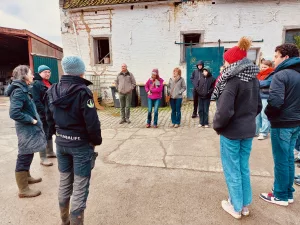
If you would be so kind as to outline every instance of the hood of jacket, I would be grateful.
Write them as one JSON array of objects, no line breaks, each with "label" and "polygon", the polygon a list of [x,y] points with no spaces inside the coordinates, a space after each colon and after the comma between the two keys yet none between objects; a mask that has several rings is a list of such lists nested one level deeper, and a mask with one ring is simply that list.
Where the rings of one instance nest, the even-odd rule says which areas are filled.
[{"label": "hood of jacket", "polygon": [[196,65],[198,70],[200,69],[198,69],[198,65],[202,65],[202,69],[199,70],[201,71],[203,71],[204,67],[204,62],[201,60],[199,60]]},{"label": "hood of jacket", "polygon": [[39,73],[34,73],[34,80],[43,80],[43,79],[40,75]]},{"label": "hood of jacket", "polygon": [[59,83],[52,85],[47,92],[49,98],[49,102],[57,107],[64,108],[64,109],[69,107],[74,101],[79,93],[80,90],[85,89],[87,88],[85,87],[92,84],[92,82],[78,76],[67,75],[63,75]]},{"label": "hood of jacket", "polygon": [[275,73],[285,69],[292,69],[300,73],[300,57],[293,57],[291,58],[290,58],[284,61],[280,64],[279,64],[275,70]]},{"label": "hood of jacket", "polygon": [[15,89],[17,88],[21,88],[24,93],[29,92],[29,88],[27,84],[23,81],[19,80],[15,80],[17,81],[12,81],[12,82],[7,88],[5,92],[5,93],[6,96],[10,96]]}]

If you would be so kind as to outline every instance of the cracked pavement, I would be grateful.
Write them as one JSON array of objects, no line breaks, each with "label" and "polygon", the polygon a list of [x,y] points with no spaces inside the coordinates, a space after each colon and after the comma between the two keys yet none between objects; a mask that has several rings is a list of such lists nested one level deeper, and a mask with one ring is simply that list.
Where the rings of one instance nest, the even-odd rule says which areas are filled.
[{"label": "cracked pavement", "polygon": [[[239,221],[233,218],[223,211],[220,204],[222,200],[227,198],[227,190],[222,171],[219,149],[219,136],[211,129],[197,128],[197,121],[190,119],[189,111],[190,103],[183,109],[184,114],[182,126],[176,129],[168,127],[170,113],[169,109],[163,109],[159,124],[161,128],[144,128],[146,110],[142,108],[136,108],[131,116],[133,124],[118,125],[119,118],[111,114],[117,113],[118,109],[107,109],[99,113],[102,124],[103,144],[95,148],[99,153],[95,167],[92,173],[90,191],[85,214],[85,224],[90,225],[177,225],[222,224],[300,224],[298,219],[300,203],[299,186],[295,187],[295,203],[286,207],[282,207],[270,204],[260,200],[258,196],[260,192],[269,192],[272,186],[273,178],[273,164],[270,139],[263,141],[254,140],[250,163],[253,192],[253,202],[250,208],[250,216]],[[14,122],[8,117],[8,102],[6,98],[0,97],[0,104],[0,213],[1,219],[0,224],[27,225],[38,225],[42,224],[53,225],[60,224],[57,196],[59,177],[56,159],[51,159],[55,166],[48,168],[40,166],[38,153],[35,156],[31,171],[32,176],[42,176],[43,182],[31,186],[42,190],[42,195],[36,198],[28,199],[18,199],[17,194],[17,188],[14,176],[14,171],[17,152],[17,139],[14,128]]]}]

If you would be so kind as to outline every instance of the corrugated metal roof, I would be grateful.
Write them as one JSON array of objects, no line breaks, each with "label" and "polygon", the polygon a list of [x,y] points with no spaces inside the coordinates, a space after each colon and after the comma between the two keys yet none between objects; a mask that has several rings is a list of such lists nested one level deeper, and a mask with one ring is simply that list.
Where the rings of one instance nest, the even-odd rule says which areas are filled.
[{"label": "corrugated metal roof", "polygon": [[112,5],[119,4],[133,3],[146,2],[166,1],[164,0],[65,0],[63,6],[64,9],[79,8],[91,6]]}]

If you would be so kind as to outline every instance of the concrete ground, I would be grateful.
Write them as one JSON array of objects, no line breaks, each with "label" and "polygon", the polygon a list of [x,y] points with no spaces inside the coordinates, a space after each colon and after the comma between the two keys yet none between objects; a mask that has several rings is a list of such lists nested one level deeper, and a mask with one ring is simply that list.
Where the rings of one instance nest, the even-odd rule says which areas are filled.
[{"label": "concrete ground", "polygon": [[[129,125],[118,125],[119,114],[117,109],[107,109],[98,113],[102,122],[103,144],[95,149],[100,153],[92,174],[90,193],[87,206],[85,224],[90,225],[172,225],[243,224],[247,225],[254,224],[300,224],[299,215],[300,201],[299,186],[295,187],[295,203],[285,207],[272,205],[263,201],[258,197],[260,192],[268,192],[272,189],[273,175],[273,166],[270,139],[263,141],[254,140],[251,156],[251,178],[253,190],[253,202],[250,208],[250,216],[237,221],[221,209],[220,201],[227,198],[227,190],[222,171],[219,149],[219,136],[211,129],[197,128],[198,119],[190,120],[191,104],[183,106],[183,117],[182,126],[177,129],[168,127],[170,115],[169,108],[162,109],[159,118],[159,129],[144,129],[146,114],[146,110],[142,108],[134,108],[131,119],[133,123]],[[59,174],[56,159],[51,159],[55,166],[46,168],[39,165],[39,155],[35,155],[31,171],[33,176],[42,176],[43,182],[31,186],[42,190],[42,195],[36,198],[28,199],[18,199],[17,194],[17,188],[14,177],[14,171],[17,152],[17,140],[13,121],[9,119],[8,112],[9,104],[6,98],[1,97],[0,102],[0,207],[0,224],[25,225],[60,225],[57,196]]]}]

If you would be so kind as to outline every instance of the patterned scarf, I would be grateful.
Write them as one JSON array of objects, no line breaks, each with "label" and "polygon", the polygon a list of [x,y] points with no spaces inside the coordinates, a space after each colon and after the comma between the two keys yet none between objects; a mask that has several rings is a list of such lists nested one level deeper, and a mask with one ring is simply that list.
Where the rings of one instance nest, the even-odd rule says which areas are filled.
[{"label": "patterned scarf", "polygon": [[213,93],[212,95],[212,99],[217,100],[220,96],[224,90],[228,80],[234,77],[238,77],[241,81],[248,82],[256,78],[256,77],[259,72],[259,68],[255,65],[249,59],[245,58],[241,60],[229,65],[228,67],[224,69],[221,75],[218,80]]}]

